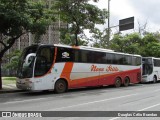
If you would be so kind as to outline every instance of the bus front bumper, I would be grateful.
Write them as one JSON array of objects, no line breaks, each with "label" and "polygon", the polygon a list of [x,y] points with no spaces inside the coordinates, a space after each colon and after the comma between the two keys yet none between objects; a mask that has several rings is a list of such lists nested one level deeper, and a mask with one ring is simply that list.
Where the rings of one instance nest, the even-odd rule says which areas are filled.
[{"label": "bus front bumper", "polygon": [[28,79],[18,79],[16,82],[17,89],[18,88],[24,90],[31,90],[32,86],[32,84],[30,80]]},{"label": "bus front bumper", "polygon": [[144,83],[148,82],[148,76],[146,75],[144,76],[142,76],[142,78],[141,82]]}]

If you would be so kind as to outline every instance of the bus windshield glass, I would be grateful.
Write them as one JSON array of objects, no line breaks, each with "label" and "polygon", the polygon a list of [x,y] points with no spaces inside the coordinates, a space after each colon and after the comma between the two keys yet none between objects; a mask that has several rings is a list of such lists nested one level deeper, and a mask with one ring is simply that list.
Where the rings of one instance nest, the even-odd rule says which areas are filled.
[{"label": "bus windshield glass", "polygon": [[17,77],[22,78],[31,78],[33,75],[33,70],[34,62],[38,46],[34,45],[36,46],[32,46],[25,49],[24,50],[19,60],[17,75]]},{"label": "bus windshield glass", "polygon": [[50,69],[51,68],[54,61],[54,47],[52,46],[43,46],[43,47],[41,46],[38,50],[37,52],[34,70],[34,75],[35,77],[40,76],[42,76],[46,74]]},{"label": "bus windshield glass", "polygon": [[153,71],[153,65],[152,58],[144,58],[142,59],[143,63],[143,69],[142,74],[145,75],[150,75]]}]

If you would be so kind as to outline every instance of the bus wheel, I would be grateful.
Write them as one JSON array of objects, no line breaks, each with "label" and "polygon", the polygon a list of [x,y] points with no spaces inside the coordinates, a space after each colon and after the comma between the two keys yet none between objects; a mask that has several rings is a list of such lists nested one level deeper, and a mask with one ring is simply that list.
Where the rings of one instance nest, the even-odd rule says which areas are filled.
[{"label": "bus wheel", "polygon": [[124,82],[124,86],[127,87],[129,85],[130,81],[131,80],[127,77],[125,77]]},{"label": "bus wheel", "polygon": [[157,81],[157,77],[155,75],[153,78],[153,83],[156,83]]},{"label": "bus wheel", "polygon": [[120,87],[121,85],[121,77],[120,79],[119,77],[115,79],[115,83],[114,86],[116,87]]},{"label": "bus wheel", "polygon": [[57,93],[62,93],[66,91],[67,89],[67,85],[65,81],[61,79],[59,80],[55,83],[55,87],[54,91]]}]

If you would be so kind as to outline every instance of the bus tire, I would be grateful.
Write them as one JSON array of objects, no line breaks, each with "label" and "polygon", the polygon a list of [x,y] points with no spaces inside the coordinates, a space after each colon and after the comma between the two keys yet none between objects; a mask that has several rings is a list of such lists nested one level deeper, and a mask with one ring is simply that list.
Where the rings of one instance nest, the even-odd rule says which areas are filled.
[{"label": "bus tire", "polygon": [[67,84],[65,80],[61,79],[60,78],[57,82],[56,80],[54,91],[57,93],[64,93],[67,89]]},{"label": "bus tire", "polygon": [[122,82],[121,83],[121,78],[117,77],[115,80],[114,86],[116,87],[120,87]]},{"label": "bus tire", "polygon": [[129,86],[130,81],[129,77],[125,77],[124,81],[124,85],[125,87]]},{"label": "bus tire", "polygon": [[157,82],[157,78],[155,74],[153,78],[153,83],[156,83]]}]

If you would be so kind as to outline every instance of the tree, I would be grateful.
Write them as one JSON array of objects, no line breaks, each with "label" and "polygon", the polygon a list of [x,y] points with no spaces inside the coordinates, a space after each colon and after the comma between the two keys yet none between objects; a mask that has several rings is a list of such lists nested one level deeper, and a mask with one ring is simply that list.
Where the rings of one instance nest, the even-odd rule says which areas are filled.
[{"label": "tree", "polygon": [[146,54],[142,55],[148,57],[149,56],[160,57],[160,43],[152,42],[148,44],[147,45],[145,51]]},{"label": "tree", "polygon": [[[145,35],[141,40],[139,44],[140,44],[139,47],[140,48],[141,48],[139,55],[140,54],[143,56],[151,56],[151,55],[156,57],[157,55],[158,54],[154,54],[153,53],[154,52],[148,52],[151,50],[152,51],[152,48],[151,48],[153,45],[154,49],[158,47],[158,42],[159,44],[158,38],[157,40],[156,35],[155,37],[153,33],[149,33]],[[155,48],[154,46],[155,44]],[[149,53],[151,53],[153,54],[151,54]]]},{"label": "tree", "polygon": [[[67,32],[65,31],[67,30],[61,30],[61,35],[60,33],[61,37],[60,35],[61,40],[59,41],[63,44],[70,45],[75,45],[75,36]],[[79,38],[78,37],[79,45],[85,45],[85,47],[88,43],[88,41],[83,40]]]},{"label": "tree", "polygon": [[110,47],[109,45],[110,49],[111,49],[118,52],[124,52],[125,42],[123,36],[119,35],[114,35],[113,39],[110,41]]},{"label": "tree", "polygon": [[16,72],[18,67],[18,63],[20,56],[22,52],[23,51],[17,50],[14,51],[4,57],[8,60],[6,61],[10,61],[6,64],[5,63],[4,69],[7,69],[11,70],[11,74],[14,75],[15,75]]},{"label": "tree", "polygon": [[50,19],[47,9],[46,10],[42,3],[38,2],[34,2],[31,0],[0,0],[0,42],[1,47],[0,56],[0,89],[2,88],[1,71],[1,66],[2,58],[7,50],[10,49],[17,39],[22,35],[28,32],[30,32],[34,34],[44,34],[49,23]]},{"label": "tree", "polygon": [[88,3],[88,0],[57,0],[57,1],[53,6],[52,8],[55,10],[60,10],[56,12],[60,17],[60,20],[68,24],[69,27],[66,30],[63,35],[63,37],[67,35],[65,34],[69,34],[74,37],[76,41],[75,45],[78,45],[78,40],[81,38],[78,36],[85,33],[83,32],[85,29],[89,29],[91,33],[94,28],[95,28],[95,24],[104,24],[105,22],[106,17],[107,19],[108,14],[106,10],[102,10],[95,6]]},{"label": "tree", "polygon": [[95,28],[93,32],[95,34],[92,35],[93,39],[92,37],[93,45],[93,47],[104,48],[108,48],[108,43],[107,45],[108,39],[108,31],[106,28],[102,33],[99,29]]},{"label": "tree", "polygon": [[114,36],[110,43],[110,48],[116,51],[121,52],[130,53],[132,54],[135,53],[133,54],[137,53],[138,55],[139,51],[139,43],[141,42],[141,38],[139,34],[138,33],[134,33],[132,34],[126,34],[125,36],[119,35],[121,34],[114,35]]},{"label": "tree", "polygon": [[111,43],[110,48],[114,50],[115,51],[134,54],[139,54],[146,57],[151,56],[156,57],[160,57],[160,43],[154,33],[147,33],[145,36],[141,37],[142,36],[138,33],[131,33],[133,34],[128,34],[123,36],[121,35],[115,35],[111,41]]}]

